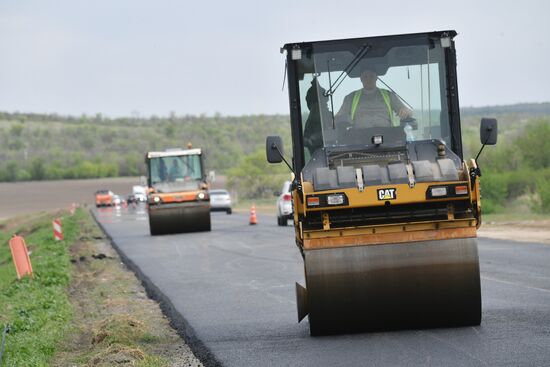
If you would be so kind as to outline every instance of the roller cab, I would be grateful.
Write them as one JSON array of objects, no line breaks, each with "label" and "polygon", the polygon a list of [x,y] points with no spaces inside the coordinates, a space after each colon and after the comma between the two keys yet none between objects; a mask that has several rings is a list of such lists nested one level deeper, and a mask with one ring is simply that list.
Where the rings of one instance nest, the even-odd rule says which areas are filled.
[{"label": "roller cab", "polygon": [[208,192],[208,185],[204,174],[202,154],[201,149],[177,149],[160,152],[149,152],[146,156],[146,161],[148,172],[148,187],[147,202],[150,230],[151,235],[200,231],[210,231],[211,227],[210,216],[210,202]]},{"label": "roller cab", "polygon": [[[479,183],[480,170],[475,159],[467,161],[463,159],[457,88],[454,30],[402,35],[287,44],[281,50],[286,53],[291,122],[294,217],[296,243],[304,259],[305,285],[296,284],[299,321],[308,315],[311,335],[371,330],[476,325],[481,322],[481,300],[476,231],[481,222]],[[272,136],[265,141],[268,162],[275,163],[285,160],[282,139]],[[483,119],[480,131],[481,142],[488,145],[496,143],[496,119]]]}]

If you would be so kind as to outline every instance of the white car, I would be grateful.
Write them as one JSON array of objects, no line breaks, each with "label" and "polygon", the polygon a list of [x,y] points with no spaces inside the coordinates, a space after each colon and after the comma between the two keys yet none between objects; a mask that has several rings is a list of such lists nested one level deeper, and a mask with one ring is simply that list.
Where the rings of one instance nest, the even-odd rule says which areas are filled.
[{"label": "white car", "polygon": [[289,219],[293,219],[293,205],[291,191],[291,181],[285,181],[281,191],[278,195],[277,202],[277,222],[279,226],[286,226]]},{"label": "white car", "polygon": [[134,194],[135,200],[137,202],[146,202],[147,200],[147,196],[145,194],[137,193],[139,194]]},{"label": "white car", "polygon": [[114,206],[118,206],[122,205],[122,198],[118,195],[113,195],[112,198],[112,202]]},{"label": "white car", "polygon": [[209,190],[210,200],[210,205],[211,211],[224,211],[228,214],[232,214],[231,199],[230,195],[227,190],[219,189],[217,190]]}]

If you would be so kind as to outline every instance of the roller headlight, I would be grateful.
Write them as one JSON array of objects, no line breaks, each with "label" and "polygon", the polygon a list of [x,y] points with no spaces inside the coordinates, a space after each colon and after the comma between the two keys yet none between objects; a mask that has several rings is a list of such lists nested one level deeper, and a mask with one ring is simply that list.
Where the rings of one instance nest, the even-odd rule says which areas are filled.
[{"label": "roller headlight", "polygon": [[198,193],[196,197],[198,201],[199,200],[208,200],[209,198],[208,194],[206,192],[202,192],[202,191]]},{"label": "roller headlight", "polygon": [[341,205],[344,203],[345,199],[344,195],[342,194],[335,194],[331,195],[328,195],[327,198],[327,204],[330,205]]},{"label": "roller headlight", "polygon": [[160,197],[156,196],[154,198],[153,196],[153,201],[156,203],[160,203],[161,200]]},{"label": "roller headlight", "polygon": [[431,190],[431,196],[434,197],[443,197],[447,196],[447,187],[443,186],[441,187],[433,187],[429,190]]},{"label": "roller headlight", "polygon": [[331,206],[344,206],[349,204],[348,198],[345,193],[333,193],[329,194],[319,194],[308,196],[306,198],[306,204],[308,208],[319,208]]}]

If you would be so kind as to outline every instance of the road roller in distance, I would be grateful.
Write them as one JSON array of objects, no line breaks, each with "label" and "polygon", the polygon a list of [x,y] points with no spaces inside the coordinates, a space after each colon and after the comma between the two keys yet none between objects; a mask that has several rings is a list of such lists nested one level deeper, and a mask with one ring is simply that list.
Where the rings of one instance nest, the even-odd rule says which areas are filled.
[{"label": "road roller in distance", "polygon": [[[269,136],[266,141],[267,160],[271,163],[285,162],[294,173],[292,192],[296,243],[304,259],[305,287],[296,283],[298,322],[308,315],[311,335],[383,330],[478,325],[481,321],[481,294],[476,232],[481,223],[480,180],[481,172],[476,159],[464,160],[463,155],[456,70],[455,30],[437,32],[285,44],[280,51],[286,54],[292,145],[292,164],[285,158],[282,141],[279,136]],[[497,120],[483,117],[480,128],[481,146],[496,144]]]},{"label": "road roller in distance", "polygon": [[210,212],[210,202],[208,192],[208,185],[204,171],[202,154],[201,149],[172,149],[156,152],[148,152],[145,159],[148,173],[148,179],[147,202],[150,231],[151,235],[202,231],[210,231],[211,227]]}]

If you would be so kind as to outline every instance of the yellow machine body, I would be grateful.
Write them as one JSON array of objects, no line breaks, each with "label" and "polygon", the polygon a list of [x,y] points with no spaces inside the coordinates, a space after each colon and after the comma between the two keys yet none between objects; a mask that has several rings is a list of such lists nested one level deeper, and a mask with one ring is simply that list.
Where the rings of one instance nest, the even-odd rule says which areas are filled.
[{"label": "yellow machine body", "polygon": [[[436,32],[285,44],[281,50],[286,51],[292,146],[292,170],[295,175],[292,186],[296,243],[304,260],[305,287],[296,284],[298,321],[308,316],[311,335],[352,331],[405,328],[477,325],[481,322],[481,299],[477,236],[481,218],[479,178],[481,174],[475,160],[465,161],[463,155],[456,75],[455,30]],[[266,141],[267,162],[278,163],[285,159],[282,140],[279,136],[269,136]],[[496,119],[482,119],[480,135],[482,146],[496,144]]]}]

